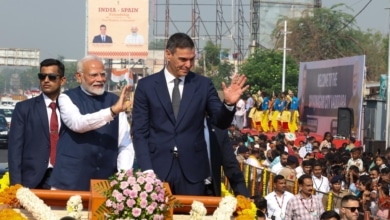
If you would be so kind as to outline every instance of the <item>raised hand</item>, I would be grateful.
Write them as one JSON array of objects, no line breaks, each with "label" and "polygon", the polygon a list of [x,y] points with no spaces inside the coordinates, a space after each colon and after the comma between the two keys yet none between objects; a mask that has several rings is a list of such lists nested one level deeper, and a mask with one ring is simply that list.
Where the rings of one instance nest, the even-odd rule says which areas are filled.
[{"label": "raised hand", "polygon": [[225,103],[229,105],[233,105],[236,104],[243,94],[249,87],[249,85],[244,86],[247,80],[246,76],[244,75],[235,74],[232,79],[231,83],[227,88],[226,83],[222,82],[222,87],[224,95],[224,99]]}]

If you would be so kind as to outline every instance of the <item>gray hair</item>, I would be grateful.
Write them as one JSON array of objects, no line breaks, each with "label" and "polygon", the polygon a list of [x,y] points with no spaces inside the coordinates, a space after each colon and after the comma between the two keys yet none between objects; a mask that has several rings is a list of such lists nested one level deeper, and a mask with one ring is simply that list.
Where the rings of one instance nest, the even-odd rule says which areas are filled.
[{"label": "gray hair", "polygon": [[85,64],[86,62],[94,60],[99,61],[103,63],[102,59],[94,55],[88,55],[84,57],[77,62],[77,72],[79,73],[83,73],[84,69],[83,71],[84,62]]}]

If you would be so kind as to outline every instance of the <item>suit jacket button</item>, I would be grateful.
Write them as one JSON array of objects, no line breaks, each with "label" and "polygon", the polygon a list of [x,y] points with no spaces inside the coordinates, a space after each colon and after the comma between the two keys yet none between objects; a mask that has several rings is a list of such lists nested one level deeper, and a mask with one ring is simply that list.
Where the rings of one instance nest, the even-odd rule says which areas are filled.
[{"label": "suit jacket button", "polygon": [[100,169],[100,167],[96,167],[96,170],[99,171]]}]

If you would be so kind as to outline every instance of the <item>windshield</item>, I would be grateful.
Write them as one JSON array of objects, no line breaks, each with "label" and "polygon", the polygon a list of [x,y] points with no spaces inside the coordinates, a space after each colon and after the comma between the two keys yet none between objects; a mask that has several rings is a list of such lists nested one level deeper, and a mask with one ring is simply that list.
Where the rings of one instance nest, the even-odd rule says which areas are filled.
[{"label": "windshield", "polygon": [[7,127],[7,125],[8,125],[6,120],[5,117],[0,116],[0,127]]},{"label": "windshield", "polygon": [[11,117],[12,115],[13,109],[0,109],[0,114],[4,115],[6,117]]}]

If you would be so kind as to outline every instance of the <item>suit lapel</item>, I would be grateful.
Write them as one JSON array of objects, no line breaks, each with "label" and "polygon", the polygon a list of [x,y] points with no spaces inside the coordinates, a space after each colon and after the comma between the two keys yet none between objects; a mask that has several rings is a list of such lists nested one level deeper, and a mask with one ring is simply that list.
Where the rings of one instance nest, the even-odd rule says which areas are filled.
[{"label": "suit lapel", "polygon": [[165,109],[166,113],[169,117],[169,118],[172,122],[174,125],[176,122],[176,120],[174,116],[173,110],[169,93],[166,81],[164,74],[164,69],[158,73],[156,73],[160,75],[156,78],[156,83],[154,88],[160,102],[164,109]]},{"label": "suit lapel", "polygon": [[42,128],[47,138],[50,138],[49,131],[49,123],[48,118],[47,109],[42,93],[40,96],[35,99],[36,105],[35,104],[37,114],[41,121]]}]

